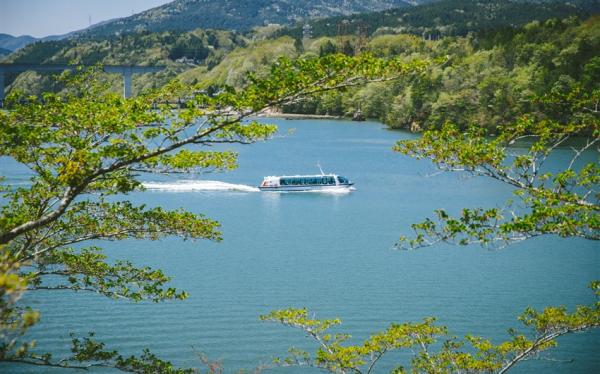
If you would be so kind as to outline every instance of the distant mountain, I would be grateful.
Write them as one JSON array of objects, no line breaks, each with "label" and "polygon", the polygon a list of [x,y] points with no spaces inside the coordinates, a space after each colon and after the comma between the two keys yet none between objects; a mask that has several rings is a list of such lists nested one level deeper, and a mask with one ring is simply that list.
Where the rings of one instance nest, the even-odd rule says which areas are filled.
[{"label": "distant mountain", "polygon": [[0,49],[0,58],[8,55],[11,53],[13,52],[7,49],[1,48]]},{"label": "distant mountain", "polygon": [[10,51],[14,51],[23,47],[28,44],[37,41],[38,39],[28,35],[20,36],[16,37],[8,34],[0,34],[0,48],[5,49]]},{"label": "distant mountain", "polygon": [[171,30],[186,31],[199,28],[210,29],[222,29],[243,31],[270,23],[291,24],[303,19],[348,15],[358,13],[380,11],[393,8],[405,7],[420,3],[429,2],[425,0],[416,1],[405,0],[176,0],[170,3],[124,18],[121,18],[92,27],[79,34],[99,36],[145,30],[150,31],[160,31]]},{"label": "distant mountain", "polygon": [[10,51],[8,52],[13,52],[22,48],[32,43],[39,41],[52,41],[61,40],[67,38],[75,33],[73,32],[61,35],[54,35],[48,36],[41,38],[37,38],[27,35],[20,36],[16,37],[8,34],[0,34],[0,49],[4,49]]}]

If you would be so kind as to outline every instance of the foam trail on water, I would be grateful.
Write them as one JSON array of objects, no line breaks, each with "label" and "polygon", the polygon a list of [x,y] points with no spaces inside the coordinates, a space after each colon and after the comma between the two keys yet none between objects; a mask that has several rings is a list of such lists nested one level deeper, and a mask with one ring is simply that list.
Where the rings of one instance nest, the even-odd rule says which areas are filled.
[{"label": "foam trail on water", "polygon": [[235,184],[218,181],[204,180],[179,180],[181,181],[169,182],[146,182],[142,183],[145,188],[149,190],[155,190],[177,192],[202,191],[227,191],[250,192],[258,192],[259,188],[241,184]]}]

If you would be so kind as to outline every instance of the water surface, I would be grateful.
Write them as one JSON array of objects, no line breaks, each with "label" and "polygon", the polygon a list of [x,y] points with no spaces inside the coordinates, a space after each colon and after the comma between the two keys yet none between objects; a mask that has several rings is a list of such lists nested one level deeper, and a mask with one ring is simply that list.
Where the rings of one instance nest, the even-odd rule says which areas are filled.
[{"label": "water surface", "polygon": [[[58,357],[68,353],[70,331],[82,334],[94,330],[98,339],[127,354],[139,353],[145,347],[180,366],[201,366],[196,356],[199,351],[223,363],[228,373],[269,362],[292,346],[314,351],[317,347],[301,333],[275,324],[260,322],[257,316],[282,307],[307,307],[319,318],[341,317],[344,322],[340,330],[353,334],[353,342],[359,342],[393,322],[417,321],[433,315],[457,337],[470,333],[491,338],[496,343],[508,338],[506,328],[519,326],[516,317],[528,306],[565,305],[569,307],[594,301],[587,283],[600,277],[600,247],[591,241],[546,237],[529,240],[498,251],[442,245],[414,252],[398,252],[391,248],[401,234],[410,234],[410,224],[431,215],[439,207],[455,213],[462,207],[497,207],[511,195],[509,187],[484,178],[468,178],[455,174],[437,174],[428,161],[418,161],[390,151],[397,139],[415,137],[409,133],[385,130],[381,124],[369,122],[298,120],[269,120],[279,125],[281,135],[268,142],[232,148],[240,152],[240,168],[232,173],[206,175],[201,181],[149,175],[146,179],[152,189],[127,196],[133,202],[173,209],[182,207],[196,213],[202,213],[223,223],[223,243],[178,240],[112,242],[103,244],[110,256],[160,268],[173,277],[173,284],[190,292],[189,300],[157,304],[116,301],[92,295],[63,292],[28,295],[28,301],[43,312],[42,322],[30,331],[39,348],[54,351]],[[600,332],[564,336],[550,358],[570,362],[532,361],[519,366],[514,372],[600,373]],[[349,194],[263,193],[254,190],[264,175],[318,173],[317,162],[327,171],[345,175],[356,183],[356,191]],[[57,372],[53,369],[0,365],[1,372],[28,373]],[[387,372],[399,362],[406,364],[407,355],[398,354],[383,362],[376,372]],[[14,180],[24,179],[5,159],[1,168]],[[271,373],[308,373],[312,370],[280,367]],[[552,161],[557,165],[571,156],[569,149],[562,149]],[[598,156],[592,153],[586,155],[588,162]]]}]

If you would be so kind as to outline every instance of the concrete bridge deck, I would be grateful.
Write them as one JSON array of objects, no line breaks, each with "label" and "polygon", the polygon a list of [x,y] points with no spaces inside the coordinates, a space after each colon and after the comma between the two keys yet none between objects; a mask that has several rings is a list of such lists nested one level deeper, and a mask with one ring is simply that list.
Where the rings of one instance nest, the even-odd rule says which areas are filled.
[{"label": "concrete bridge deck", "polygon": [[[48,64],[44,64],[0,63],[0,103],[3,103],[5,96],[5,73],[17,73],[25,71],[57,72],[75,69],[79,67],[91,67],[87,65]],[[163,70],[165,66],[148,66],[126,65],[103,65],[102,69],[108,73],[122,74],[124,84],[123,93],[124,97],[131,97],[132,93],[131,87],[132,83],[132,74],[138,74],[156,72]]]}]

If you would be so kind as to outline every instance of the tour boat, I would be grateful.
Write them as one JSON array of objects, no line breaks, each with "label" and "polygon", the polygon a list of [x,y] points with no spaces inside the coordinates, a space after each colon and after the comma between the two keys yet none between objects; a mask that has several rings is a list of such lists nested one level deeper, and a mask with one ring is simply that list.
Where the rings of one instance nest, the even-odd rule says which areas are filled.
[{"label": "tour boat", "polygon": [[334,174],[320,174],[318,175],[305,175],[283,176],[266,176],[261,184],[258,188],[262,191],[338,191],[349,190],[354,183],[350,181],[345,177]]}]

